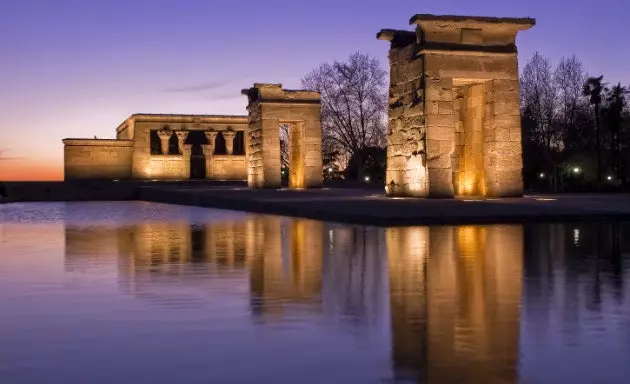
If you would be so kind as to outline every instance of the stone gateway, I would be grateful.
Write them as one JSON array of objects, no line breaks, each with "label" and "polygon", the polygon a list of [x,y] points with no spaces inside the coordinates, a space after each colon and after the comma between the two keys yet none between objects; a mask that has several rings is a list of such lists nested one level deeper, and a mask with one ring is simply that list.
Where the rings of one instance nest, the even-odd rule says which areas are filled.
[{"label": "stone gateway", "polygon": [[323,179],[322,150],[322,137],[320,96],[318,92],[299,90],[283,90],[281,84],[268,84],[256,83],[254,87],[241,92],[248,97],[249,126],[247,138],[248,142],[248,185],[252,188],[279,188],[281,183],[280,124],[289,124],[289,187],[296,189],[321,187]]},{"label": "stone gateway", "polygon": [[522,153],[517,52],[515,42],[517,33],[535,26],[535,20],[527,18],[504,18],[461,16],[439,16],[422,14],[411,17],[410,24],[416,25],[416,32],[384,29],[378,33],[377,38],[389,41],[390,80],[386,188],[387,196],[420,197],[452,197],[456,195],[498,197],[523,196],[522,169]]}]

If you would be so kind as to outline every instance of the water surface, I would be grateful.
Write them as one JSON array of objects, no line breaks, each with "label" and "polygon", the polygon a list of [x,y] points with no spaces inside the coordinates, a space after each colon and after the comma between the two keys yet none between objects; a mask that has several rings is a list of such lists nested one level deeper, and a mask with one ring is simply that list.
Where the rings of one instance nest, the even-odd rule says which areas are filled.
[{"label": "water surface", "polygon": [[367,383],[626,383],[630,380],[629,225],[623,223],[514,225],[446,227],[373,228],[217,210],[137,202],[95,203],[37,203],[0,205],[0,383]]}]

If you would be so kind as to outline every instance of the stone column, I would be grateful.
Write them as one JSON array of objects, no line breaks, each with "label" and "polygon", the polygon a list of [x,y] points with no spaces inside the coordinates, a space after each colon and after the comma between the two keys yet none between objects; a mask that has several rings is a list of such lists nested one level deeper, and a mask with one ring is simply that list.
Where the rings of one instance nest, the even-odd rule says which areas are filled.
[{"label": "stone column", "polygon": [[521,127],[519,101],[519,88],[516,55],[512,59],[512,66],[506,65],[509,69],[513,79],[503,79],[493,80],[485,84],[484,133],[484,167],[487,196],[494,197],[519,197],[523,196]]},{"label": "stone column", "polygon": [[297,125],[302,126],[303,133],[301,149],[302,149],[302,156],[304,164],[304,188],[318,188],[323,186],[323,176],[322,171],[323,167],[322,160],[322,131],[319,108],[317,107],[309,107],[310,116],[308,120]]},{"label": "stone column", "polygon": [[[190,177],[190,169],[191,171],[190,163],[190,159],[192,152],[192,144],[182,144],[181,147],[181,155],[182,153],[184,163],[183,172],[182,178],[187,179],[191,178]],[[178,138],[179,140],[179,136],[178,134]]]},{"label": "stone column", "polygon": [[453,79],[448,77],[440,76],[440,57],[427,54],[423,57],[425,62],[424,91],[425,101],[426,151],[426,157],[428,181],[428,197],[435,197],[446,198],[454,196],[452,168],[452,158],[455,148],[455,122],[453,110]]},{"label": "stone column", "polygon": [[228,155],[232,155],[233,151],[234,139],[236,135],[236,132],[231,130],[225,130],[227,131],[222,131],[222,134],[225,141],[226,150],[226,154]]},{"label": "stone column", "polygon": [[216,137],[218,133],[217,131],[211,131],[205,131],[204,133],[206,137],[208,143],[203,145],[202,146],[203,154],[205,158],[206,170],[206,178],[211,179],[214,177],[213,166],[213,157]]},{"label": "stone column", "polygon": [[213,154],[215,146],[215,142],[218,131],[205,131],[204,133],[206,137],[208,143],[205,145],[201,145],[204,149],[204,154],[207,158]]},{"label": "stone column", "polygon": [[177,136],[178,142],[178,150],[180,154],[184,154],[184,151],[185,141],[189,133],[189,131],[184,130],[180,130],[175,132]]},{"label": "stone column", "polygon": [[169,141],[172,135],[172,131],[168,129],[164,129],[160,130],[157,132],[161,142],[161,151],[163,155],[164,155],[168,154],[169,146]]}]

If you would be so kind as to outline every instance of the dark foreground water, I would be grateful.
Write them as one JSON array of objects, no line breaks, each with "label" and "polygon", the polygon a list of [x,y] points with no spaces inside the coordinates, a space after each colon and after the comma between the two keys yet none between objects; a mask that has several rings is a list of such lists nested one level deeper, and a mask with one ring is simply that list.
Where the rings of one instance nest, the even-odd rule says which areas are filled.
[{"label": "dark foreground water", "polygon": [[629,383],[630,379],[630,225],[620,224],[565,224],[390,228],[382,229],[206,209],[135,202],[113,203],[0,204],[0,383],[384,383],[399,382],[466,383]]}]

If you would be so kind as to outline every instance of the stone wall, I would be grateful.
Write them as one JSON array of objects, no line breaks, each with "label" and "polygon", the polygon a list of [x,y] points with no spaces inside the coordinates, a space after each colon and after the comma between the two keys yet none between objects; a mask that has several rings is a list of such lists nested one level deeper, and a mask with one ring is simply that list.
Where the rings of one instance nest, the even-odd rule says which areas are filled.
[{"label": "stone wall", "polygon": [[416,35],[403,33],[398,36],[391,36],[396,41],[392,43],[389,55],[390,67],[390,81],[387,154],[386,187],[387,194],[391,196],[404,196],[423,197],[428,195],[428,184],[426,146],[426,135],[423,82],[423,58],[415,55],[417,47],[414,39]]},{"label": "stone wall", "polygon": [[131,169],[133,149],[133,142],[128,140],[79,139],[63,139],[64,147],[64,177],[66,180],[77,179],[126,179],[131,178]]},{"label": "stone wall", "polygon": [[[194,115],[149,115],[139,114],[131,117],[125,125],[129,126],[133,125],[133,135],[134,149],[132,173],[134,179],[185,179],[190,177],[190,158],[185,159],[183,154],[165,155],[151,154],[151,131],[167,128],[174,133],[181,130],[196,131],[224,131],[228,130],[241,131],[246,130],[247,116]],[[233,176],[240,177],[243,173]]]},{"label": "stone wall", "polygon": [[261,112],[262,106],[257,103],[248,106],[249,118],[248,132],[246,136],[247,150],[247,161],[248,171],[247,175],[248,185],[252,188],[279,188],[281,185],[281,166],[279,132],[280,122],[276,119],[261,119]]},{"label": "stone wall", "polygon": [[182,180],[190,178],[190,153],[182,155],[151,155],[146,170],[144,174],[145,178],[160,180]]},{"label": "stone wall", "polygon": [[219,180],[247,180],[247,160],[246,156],[234,155],[214,155],[206,158],[206,173],[208,179]]}]

